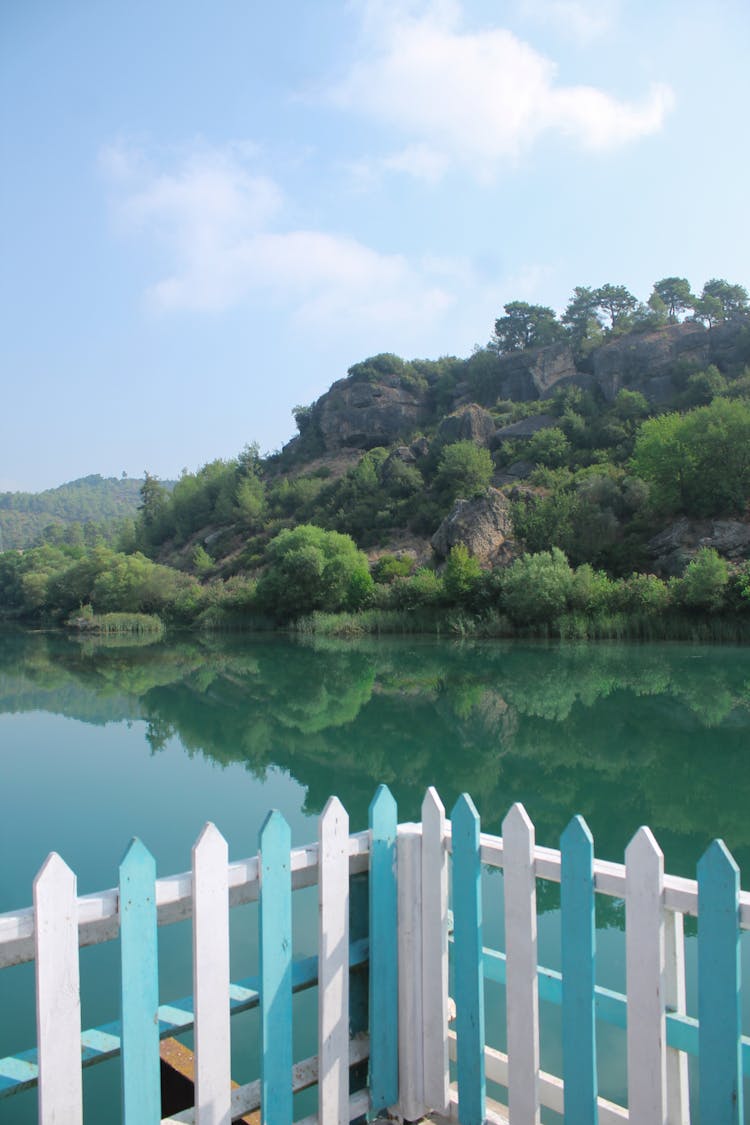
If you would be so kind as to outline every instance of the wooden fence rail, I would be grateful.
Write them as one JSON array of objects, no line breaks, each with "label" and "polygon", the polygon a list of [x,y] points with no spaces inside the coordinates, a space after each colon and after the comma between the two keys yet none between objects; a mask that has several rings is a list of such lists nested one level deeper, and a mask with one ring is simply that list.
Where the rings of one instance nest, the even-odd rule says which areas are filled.
[{"label": "wooden fence rail", "polygon": [[[533,825],[521,804],[512,806],[497,837],[481,833],[480,818],[468,795],[459,798],[449,820],[435,790],[425,794],[421,824],[398,825],[396,802],[384,785],[371,801],[368,832],[350,836],[347,812],[331,797],[320,818],[317,844],[292,850],[288,825],[277,811],[270,813],[260,832],[257,857],[229,865],[226,842],[214,825],[206,825],[195,845],[190,873],[156,881],[154,859],[140,841],[133,841],[122,860],[118,888],[78,899],[75,875],[54,852],[34,880],[32,908],[0,916],[0,967],[35,960],[38,1046],[0,1061],[0,1099],[38,1084],[39,1122],[83,1122],[83,1068],[119,1055],[122,1075],[122,1119],[125,1125],[157,1125],[161,1121],[224,1125],[259,1107],[264,1125],[293,1125],[294,1092],[317,1085],[319,1111],[301,1124],[340,1125],[388,1110],[403,1121],[430,1113],[467,1125],[538,1125],[544,1105],[564,1115],[565,1125],[691,1125],[687,1056],[697,1056],[701,1125],[744,1125],[743,1076],[750,1073],[750,1040],[741,1033],[740,931],[750,928],[750,895],[740,891],[740,871],[723,843],[715,841],[699,862],[696,881],[665,875],[662,851],[649,829],[639,829],[627,849],[624,866],[595,860],[593,836],[580,816],[569,823],[556,850],[536,846]],[[81,1032],[79,947],[120,937],[121,1005],[119,1021]],[[192,1029],[195,1043],[195,1106],[162,1120],[158,1039]],[[595,894],[625,900],[626,995],[596,985]],[[157,928],[185,918],[193,919],[193,996],[159,1004]],[[598,1093],[597,1022],[620,1026],[626,1033],[628,1106],[608,1102]],[[258,900],[258,975],[230,982],[229,911],[233,906]],[[561,973],[538,965],[536,884],[539,877],[561,883]],[[231,1015],[260,1006],[260,1077],[234,1088],[230,1072]],[[293,958],[292,891],[318,885],[318,958]],[[293,994],[318,985],[317,1055],[293,1059]],[[562,1075],[540,1069],[540,1000],[562,1006]],[[698,1018],[686,1012],[683,915],[698,917]],[[486,981],[504,985],[507,1053],[487,1046],[485,1032]],[[506,950],[485,949],[482,934],[482,890],[503,895]],[[364,938],[351,877],[368,870],[369,934]],[[354,1010],[364,997],[349,975],[365,966],[369,973],[366,1032]],[[487,1099],[488,1080],[507,1090],[505,1109]],[[504,879],[483,888],[482,866],[503,869]],[[352,1089],[351,1080],[367,1062],[367,1077]]]}]

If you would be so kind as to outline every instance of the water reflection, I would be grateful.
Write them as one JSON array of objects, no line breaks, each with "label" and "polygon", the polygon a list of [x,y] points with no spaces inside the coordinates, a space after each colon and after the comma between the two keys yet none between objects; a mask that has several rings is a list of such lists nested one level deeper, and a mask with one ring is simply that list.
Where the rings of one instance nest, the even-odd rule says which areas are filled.
[{"label": "water reflection", "polygon": [[669,870],[689,875],[710,837],[722,836],[745,869],[750,858],[750,821],[747,816],[747,734],[750,727],[750,652],[744,649],[663,645],[523,645],[507,643],[456,643],[427,640],[291,641],[280,638],[193,638],[140,645],[81,643],[59,635],[0,635],[0,712],[47,711],[98,724],[145,718],[154,755],[176,737],[189,755],[200,754],[221,763],[238,762],[261,780],[270,766],[281,766],[306,788],[305,811],[318,812],[332,791],[342,796],[355,826],[362,827],[375,785],[387,781],[398,799],[400,819],[416,818],[426,785],[436,784],[448,808],[462,790],[471,792],[488,830],[496,830],[511,801],[523,800],[536,824],[538,841],[553,846],[573,812],[583,812],[593,829],[598,855],[620,860],[627,840],[640,823],[650,823],[665,850]]}]

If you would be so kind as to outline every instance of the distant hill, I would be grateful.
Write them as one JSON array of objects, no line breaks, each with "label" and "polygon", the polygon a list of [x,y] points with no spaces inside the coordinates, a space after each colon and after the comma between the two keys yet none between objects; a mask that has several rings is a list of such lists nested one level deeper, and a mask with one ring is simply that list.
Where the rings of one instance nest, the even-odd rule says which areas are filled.
[{"label": "distant hill", "polygon": [[0,549],[23,549],[37,544],[44,538],[68,538],[71,532],[75,538],[78,530],[72,525],[80,525],[82,535],[85,524],[104,524],[135,516],[140,502],[141,479],[105,478],[98,474],[93,474],[38,493],[22,492],[0,492]]}]

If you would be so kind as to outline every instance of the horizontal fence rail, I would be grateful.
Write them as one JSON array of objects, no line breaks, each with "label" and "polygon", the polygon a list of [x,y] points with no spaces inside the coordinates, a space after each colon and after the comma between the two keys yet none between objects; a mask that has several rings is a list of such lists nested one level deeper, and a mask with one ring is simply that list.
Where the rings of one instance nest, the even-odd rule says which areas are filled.
[{"label": "horizontal fence rail", "polygon": [[[156,880],[154,859],[140,841],[133,841],[122,862],[118,888],[77,897],[75,875],[54,852],[34,880],[33,907],[0,916],[0,968],[34,960],[37,986],[37,1046],[0,1061],[0,1099],[38,1085],[40,1122],[82,1123],[82,1072],[97,1061],[120,1056],[124,1125],[156,1125],[161,1121],[223,1125],[259,1109],[263,1125],[292,1125],[295,1093],[317,1086],[318,1111],[297,1125],[341,1125],[387,1111],[398,1119],[415,1120],[426,1114],[467,1125],[538,1125],[543,1106],[562,1114],[566,1125],[691,1125],[687,1059],[697,1058],[701,1125],[744,1125],[743,1076],[750,1074],[750,1039],[741,1032],[740,931],[750,929],[750,894],[740,891],[740,871],[724,844],[715,840],[699,862],[696,881],[665,874],[662,851],[648,828],[635,833],[622,865],[595,859],[593,838],[582,818],[573,817],[556,850],[536,845],[534,826],[521,805],[511,807],[498,837],[481,832],[479,813],[465,794],[448,817],[434,788],[424,796],[421,824],[398,824],[396,801],[383,785],[370,803],[368,831],[350,835],[347,811],[332,797],[320,816],[318,842],[292,850],[288,825],[277,811],[268,815],[259,835],[258,856],[229,864],[226,842],[214,825],[206,825],[194,848],[191,872]],[[119,939],[121,959],[121,1005],[118,1020],[81,1032],[79,948]],[[595,896],[599,893],[625,902],[626,993],[596,984]],[[162,1119],[158,1040],[193,1030],[195,1047],[195,1106]],[[158,997],[157,928],[187,919],[193,924],[193,995],[169,1003]],[[229,973],[229,912],[234,906],[258,901],[258,970],[232,983]],[[620,1027],[626,1041],[628,1105],[600,1096],[596,1025]],[[561,971],[538,965],[536,880],[561,883]],[[259,1078],[238,1087],[230,1077],[231,1016],[260,1008]],[[318,956],[294,958],[291,922],[293,891],[318,886]],[[481,868],[502,869],[505,878],[495,891],[504,899],[505,949],[491,949],[483,941]],[[293,1058],[293,995],[318,987],[317,1055]],[[540,1067],[540,1002],[562,1008],[562,1074],[549,1074]],[[686,1012],[684,916],[697,917],[698,1002],[696,1015]],[[485,1005],[496,1002],[485,981],[505,988],[506,1053],[486,1044]],[[505,1108],[487,1098],[487,1081],[507,1091]]]}]

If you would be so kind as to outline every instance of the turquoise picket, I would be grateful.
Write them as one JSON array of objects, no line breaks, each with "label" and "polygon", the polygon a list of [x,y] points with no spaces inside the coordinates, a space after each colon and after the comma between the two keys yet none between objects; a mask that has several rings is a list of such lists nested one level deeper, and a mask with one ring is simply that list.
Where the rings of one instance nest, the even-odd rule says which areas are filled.
[{"label": "turquoise picket", "polygon": [[468,794],[463,794],[456,803],[451,813],[453,866],[452,873],[454,927],[454,977],[455,981],[457,1045],[457,1076],[460,1125],[482,1125],[485,1117],[486,1087],[484,1057],[485,1044],[480,841],[480,820],[475,807]]},{"label": "turquoise picket", "polygon": [[596,1053],[595,976],[595,905],[593,868],[594,850],[591,832],[581,816],[574,816],[561,836],[561,917],[564,1119],[567,1125],[598,1125]]},{"label": "turquoise picket", "polygon": [[698,1004],[699,1026],[699,1101],[701,1121],[716,1125],[743,1125],[743,1094],[741,1052],[740,955],[739,900],[740,875],[738,866],[722,841],[716,840],[708,848],[698,864]]},{"label": "turquoise picket", "polygon": [[397,804],[387,786],[380,784],[369,807],[369,825],[371,834],[369,889],[370,949],[369,985],[370,1051],[369,1079],[372,1111],[378,1112],[398,1102],[398,935],[396,863]]},{"label": "turquoise picket", "polygon": [[261,1039],[261,1111],[263,1125],[292,1125],[293,1112],[292,1087],[292,926],[291,908],[290,829],[280,812],[273,810],[266,818],[259,834],[260,869],[259,919]]},{"label": "turquoise picket", "polygon": [[155,889],[156,868],[154,858],[139,839],[134,838],[121,862],[119,873],[119,892],[121,959],[121,1058],[123,1125],[156,1125],[161,1119],[160,1071],[158,1009],[157,917]]}]

